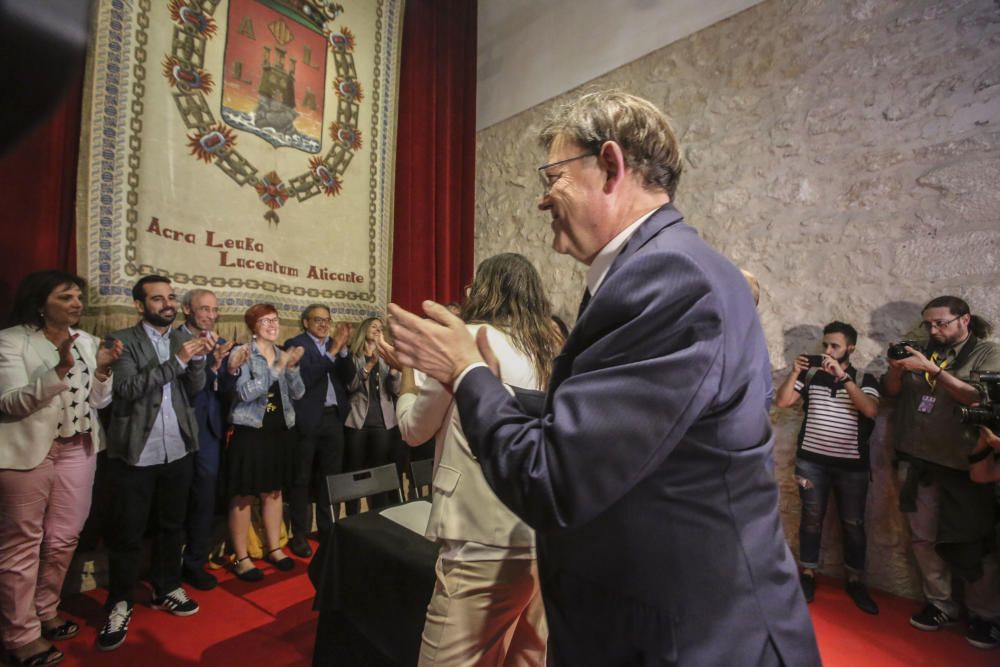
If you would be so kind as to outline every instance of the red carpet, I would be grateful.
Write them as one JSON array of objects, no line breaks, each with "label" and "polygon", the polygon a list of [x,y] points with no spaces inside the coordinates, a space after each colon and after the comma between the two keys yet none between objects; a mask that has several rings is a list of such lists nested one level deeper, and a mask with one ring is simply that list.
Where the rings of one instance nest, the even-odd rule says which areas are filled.
[{"label": "red carpet", "polygon": [[[148,608],[148,598],[138,599],[127,642],[115,652],[102,653],[94,645],[97,628],[103,623],[103,589],[65,600],[65,613],[84,626],[80,636],[60,644],[67,657],[63,665],[113,667],[123,666],[160,667],[199,665],[250,667],[310,666],[317,618],[311,610],[312,589],[305,572],[305,564],[300,560],[292,572],[281,573],[268,566],[265,580],[258,584],[245,583],[220,570],[220,586],[209,592],[191,591],[202,608],[196,616],[181,618]],[[838,581],[821,577],[815,601],[810,607],[826,667],[997,667],[1000,663],[1000,650],[982,651],[967,645],[961,625],[936,633],[919,632],[908,625],[908,617],[917,609],[917,603],[874,591],[873,595],[882,610],[879,616],[868,616],[855,608]]]}]

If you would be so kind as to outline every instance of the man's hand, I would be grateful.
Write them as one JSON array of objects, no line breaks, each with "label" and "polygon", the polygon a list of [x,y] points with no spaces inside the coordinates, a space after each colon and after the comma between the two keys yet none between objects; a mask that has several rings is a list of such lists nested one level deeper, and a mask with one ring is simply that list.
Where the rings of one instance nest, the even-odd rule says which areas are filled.
[{"label": "man's hand", "polygon": [[389,304],[390,326],[393,334],[398,361],[404,365],[420,369],[449,388],[466,367],[474,363],[484,361],[475,340],[467,330],[463,321],[451,313],[443,306],[432,301],[424,301],[422,306],[429,319],[423,319],[395,304]]},{"label": "man's hand", "polygon": [[347,343],[350,337],[351,331],[351,325],[345,322],[341,322],[336,327],[328,342],[328,353],[336,355],[341,351]]},{"label": "man's hand", "polygon": [[188,364],[193,357],[206,355],[211,349],[212,343],[208,338],[192,338],[184,342],[177,352],[176,355],[179,361],[184,364]]},{"label": "man's hand", "polygon": [[796,378],[801,373],[806,371],[810,368],[808,355],[804,354],[799,354],[793,361],[793,371]]},{"label": "man's hand", "polygon": [[841,364],[829,355],[822,354],[821,369],[833,376],[837,380],[839,381],[848,376],[846,372],[842,367]]},{"label": "man's hand", "polygon": [[304,353],[304,348],[300,346],[292,346],[286,350],[284,355],[282,355],[283,365],[286,368],[293,368],[297,366]]},{"label": "man's hand", "polygon": [[904,348],[912,354],[904,359],[897,360],[889,359],[889,363],[890,367],[895,369],[920,373],[936,373],[938,368],[935,364],[930,361],[922,352],[909,346]]},{"label": "man's hand", "polygon": [[228,365],[228,369],[231,374],[236,375],[241,367],[250,359],[251,353],[250,344],[242,345],[234,350],[229,354]]},{"label": "man's hand", "polygon": [[212,352],[212,360],[213,358],[212,367],[213,371],[217,372],[221,366],[222,361],[231,351],[235,344],[235,340],[231,340],[222,345],[216,344]]},{"label": "man's hand", "polygon": [[72,352],[73,344],[80,334],[72,334],[65,339],[58,347],[59,361],[55,369],[61,380],[65,377],[71,368],[75,365],[75,358]]}]

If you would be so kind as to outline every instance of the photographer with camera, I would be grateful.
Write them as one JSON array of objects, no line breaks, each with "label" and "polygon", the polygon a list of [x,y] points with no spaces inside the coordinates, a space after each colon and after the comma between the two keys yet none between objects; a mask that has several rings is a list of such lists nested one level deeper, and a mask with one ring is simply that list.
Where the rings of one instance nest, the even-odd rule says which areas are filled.
[{"label": "photographer with camera", "polygon": [[930,301],[922,310],[922,325],[929,335],[929,347],[924,351],[911,344],[890,348],[888,372],[884,378],[884,394],[899,397],[896,412],[896,451],[901,482],[900,509],[906,514],[911,530],[911,545],[921,576],[926,605],[909,619],[912,626],[930,632],[957,621],[960,609],[952,594],[952,571],[965,581],[965,602],[970,615],[966,641],[979,648],[993,648],[1000,644],[1000,596],[996,553],[989,553],[995,545],[992,488],[976,484],[969,479],[970,457],[979,436],[974,426],[964,424],[957,409],[981,401],[980,388],[970,383],[973,373],[1000,371],[1000,347],[983,339],[990,333],[990,325],[970,312],[967,302],[953,296],[941,296]]},{"label": "photographer with camera", "polygon": [[800,582],[807,602],[812,602],[816,586],[815,571],[818,567],[824,517],[831,488],[835,495],[843,533],[845,567],[847,571],[846,590],[858,608],[870,614],[878,614],[878,608],[862,581],[866,551],[865,514],[868,484],[870,478],[868,445],[879,403],[878,383],[871,375],[862,373],[850,365],[850,356],[856,348],[857,332],[851,325],[834,320],[823,329],[822,355],[799,355],[794,361],[792,371],[778,390],[775,403],[779,407],[790,407],[802,398],[804,417],[798,438],[795,473],[802,505],[800,524]]}]

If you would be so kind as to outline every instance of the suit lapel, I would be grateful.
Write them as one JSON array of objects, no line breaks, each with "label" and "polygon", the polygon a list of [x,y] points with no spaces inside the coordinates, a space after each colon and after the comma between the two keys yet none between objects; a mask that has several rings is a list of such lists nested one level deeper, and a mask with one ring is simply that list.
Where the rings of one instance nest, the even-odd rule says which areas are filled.
[{"label": "suit lapel", "polygon": [[133,333],[136,338],[139,352],[142,358],[139,361],[140,368],[145,367],[152,361],[159,365],[159,360],[154,347],[150,340],[141,320],[133,329]]}]

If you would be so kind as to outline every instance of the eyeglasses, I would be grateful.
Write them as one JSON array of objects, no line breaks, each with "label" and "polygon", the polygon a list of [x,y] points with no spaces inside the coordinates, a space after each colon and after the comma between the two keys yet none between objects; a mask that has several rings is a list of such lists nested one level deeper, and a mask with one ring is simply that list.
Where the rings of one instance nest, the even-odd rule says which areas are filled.
[{"label": "eyeglasses", "polygon": [[550,192],[552,187],[559,178],[563,175],[562,173],[551,175],[547,173],[548,169],[581,159],[598,155],[597,151],[589,151],[589,152],[573,157],[543,165],[538,168],[538,172],[542,186],[542,197],[547,196]]},{"label": "eyeglasses", "polygon": [[317,317],[313,317],[309,320],[317,324],[328,324],[333,320],[328,317],[327,318]]},{"label": "eyeglasses", "polygon": [[942,330],[943,329],[950,324],[961,318],[961,315],[955,317],[950,320],[943,320],[925,321],[921,322],[921,327],[927,331],[934,329]]},{"label": "eyeglasses", "polygon": [[265,325],[278,325],[280,321],[279,318],[261,318],[258,320],[258,324]]}]

